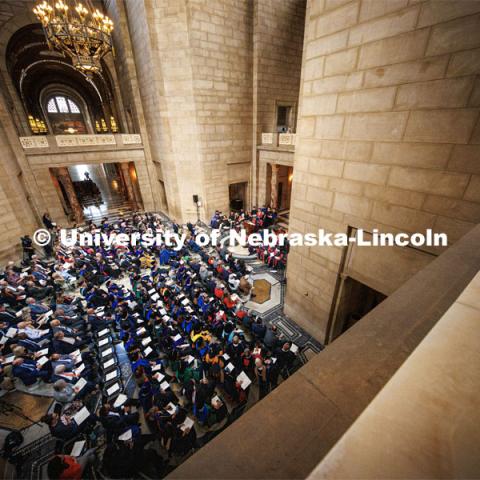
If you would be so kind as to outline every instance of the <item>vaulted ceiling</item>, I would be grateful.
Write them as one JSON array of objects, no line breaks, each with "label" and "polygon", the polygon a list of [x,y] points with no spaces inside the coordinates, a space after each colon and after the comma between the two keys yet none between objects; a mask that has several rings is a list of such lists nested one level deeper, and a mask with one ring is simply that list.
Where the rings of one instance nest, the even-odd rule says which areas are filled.
[{"label": "vaulted ceiling", "polygon": [[[53,84],[68,87],[74,90],[84,99],[92,113],[101,115],[102,103],[111,104],[112,88],[106,65],[101,73],[89,77],[74,68],[70,59],[58,51],[49,49],[40,23],[32,23],[19,28],[9,39],[5,53],[7,68],[13,83],[24,105],[27,112],[37,116],[41,116],[40,103],[40,94],[45,87]],[[35,4],[32,0],[8,1],[0,0],[0,31],[7,21],[14,20],[14,16],[31,11]]]}]

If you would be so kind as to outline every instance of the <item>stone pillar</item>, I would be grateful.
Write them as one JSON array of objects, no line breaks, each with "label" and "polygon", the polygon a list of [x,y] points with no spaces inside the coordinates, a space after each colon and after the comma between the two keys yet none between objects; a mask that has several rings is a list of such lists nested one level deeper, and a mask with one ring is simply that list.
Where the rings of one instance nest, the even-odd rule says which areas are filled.
[{"label": "stone pillar", "polygon": [[59,181],[63,186],[68,198],[68,200],[73,211],[74,218],[76,223],[82,223],[84,219],[82,207],[79,202],[67,167],[59,167],[57,170],[57,176]]},{"label": "stone pillar", "polygon": [[130,203],[131,203],[134,210],[137,210],[137,204],[135,195],[134,188],[130,174],[129,167],[129,162],[123,162],[119,164],[122,177],[126,188],[127,198]]},{"label": "stone pillar", "polygon": [[278,203],[278,185],[277,187],[278,179],[278,165],[274,164],[271,164],[272,175],[271,176],[271,193],[270,204],[271,208],[277,209]]}]

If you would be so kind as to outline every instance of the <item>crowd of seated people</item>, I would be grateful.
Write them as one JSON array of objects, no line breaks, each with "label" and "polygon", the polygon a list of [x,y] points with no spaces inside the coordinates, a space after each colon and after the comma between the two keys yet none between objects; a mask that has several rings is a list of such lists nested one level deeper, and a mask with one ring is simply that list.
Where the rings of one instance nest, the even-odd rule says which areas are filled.
[{"label": "crowd of seated people", "polygon": [[260,260],[269,267],[276,270],[279,269],[285,269],[286,265],[289,248],[288,243],[284,245],[266,246],[262,245],[255,247],[250,247],[251,253],[255,253],[258,259]]},{"label": "crowd of seated people", "polygon": [[[218,229],[245,229],[248,234],[254,233],[266,229],[275,229],[277,214],[275,210],[268,207],[257,208],[255,206],[249,213],[242,210],[238,212],[230,212],[229,216],[223,215],[220,211],[216,211],[211,220],[210,224],[211,228]],[[256,257],[272,269],[284,269],[286,265],[289,248],[288,240],[285,241],[283,245],[270,245],[249,246],[249,252],[256,255]],[[276,230],[276,233],[285,233],[280,230]]]},{"label": "crowd of seated people", "polygon": [[[194,241],[195,227],[189,224],[189,239],[180,251],[164,246],[145,247],[141,245],[81,247],[55,246],[55,259],[50,262],[33,255],[27,267],[7,264],[0,281],[0,387],[9,390],[20,384],[28,391],[50,383],[56,404],[43,418],[53,436],[63,441],[69,441],[100,426],[107,439],[107,448],[103,456],[104,466],[112,476],[125,474],[124,460],[154,454],[144,448],[150,441],[158,441],[168,454],[181,457],[198,447],[197,430],[212,431],[222,428],[229,420],[232,408],[245,406],[254,385],[255,400],[266,395],[277,386],[280,378],[286,378],[298,362],[295,346],[280,338],[275,326],[266,324],[243,307],[242,297],[251,292],[251,280],[247,266],[222,249],[210,251],[199,247]],[[182,229],[178,224],[168,225],[156,214],[135,214],[132,218],[114,222],[105,219],[100,226],[89,224],[86,230],[106,233],[163,232],[168,228]],[[115,354],[116,344],[121,344],[127,353],[136,387],[134,398],[123,397],[119,372],[111,382],[106,360]],[[80,459],[62,455],[54,457],[49,471],[53,478],[74,478],[93,457],[89,449]],[[77,420],[85,408],[88,414]],[[117,361],[110,366],[119,370]]]}]

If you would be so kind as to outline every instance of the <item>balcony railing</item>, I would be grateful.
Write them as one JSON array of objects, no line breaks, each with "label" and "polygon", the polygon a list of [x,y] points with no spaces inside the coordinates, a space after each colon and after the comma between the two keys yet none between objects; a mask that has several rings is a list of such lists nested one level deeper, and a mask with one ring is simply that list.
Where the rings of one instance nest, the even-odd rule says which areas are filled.
[{"label": "balcony railing", "polygon": [[120,146],[125,145],[137,145],[142,144],[142,139],[140,134],[88,134],[84,135],[64,135],[36,136],[20,137],[19,140],[24,150],[33,149],[40,149],[52,147],[66,148],[79,147],[90,147],[116,145]]},{"label": "balcony railing", "polygon": [[262,133],[261,141],[261,145],[265,146],[282,147],[294,146],[295,144],[296,134],[292,133]]}]

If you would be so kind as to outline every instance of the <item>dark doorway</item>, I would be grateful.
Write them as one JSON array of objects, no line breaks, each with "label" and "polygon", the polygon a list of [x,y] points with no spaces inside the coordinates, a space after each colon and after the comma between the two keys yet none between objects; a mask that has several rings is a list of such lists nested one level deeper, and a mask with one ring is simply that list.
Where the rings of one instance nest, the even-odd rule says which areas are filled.
[{"label": "dark doorway", "polygon": [[247,182],[243,182],[239,183],[229,184],[229,193],[230,209],[233,211],[237,211],[245,209],[246,201],[247,186]]},{"label": "dark doorway", "polygon": [[346,277],[341,288],[340,295],[330,337],[330,342],[344,333],[368,313],[383,301],[387,296],[354,279],[350,277]]},{"label": "dark doorway", "polygon": [[82,207],[85,219],[96,221],[106,216],[134,209],[128,199],[128,191],[120,171],[119,164],[113,163],[106,163],[104,164],[76,165],[68,167],[70,175],[78,200]]}]

